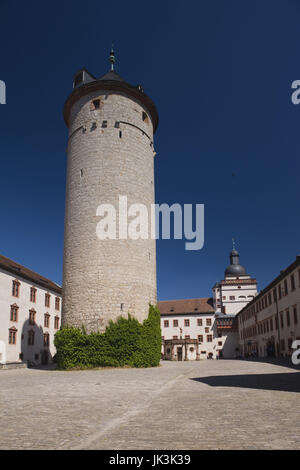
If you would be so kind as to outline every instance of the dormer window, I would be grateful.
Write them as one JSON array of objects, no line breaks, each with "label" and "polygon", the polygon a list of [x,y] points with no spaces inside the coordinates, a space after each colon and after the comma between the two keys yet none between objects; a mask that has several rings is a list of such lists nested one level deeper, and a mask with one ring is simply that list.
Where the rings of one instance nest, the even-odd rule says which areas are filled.
[{"label": "dormer window", "polygon": [[83,72],[81,72],[75,77],[74,82],[74,87],[78,86],[83,80]]}]

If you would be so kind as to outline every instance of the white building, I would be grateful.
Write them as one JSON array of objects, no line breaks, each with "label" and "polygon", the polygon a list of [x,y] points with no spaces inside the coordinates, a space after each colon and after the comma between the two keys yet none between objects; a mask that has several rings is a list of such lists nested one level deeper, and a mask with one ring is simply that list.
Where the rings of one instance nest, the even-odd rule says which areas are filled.
[{"label": "white building", "polygon": [[216,333],[213,303],[211,298],[200,298],[196,299],[188,299],[157,302],[161,315],[162,345],[162,356],[164,359],[177,360],[196,360],[205,359],[209,357],[216,357],[216,350],[214,340]]},{"label": "white building", "polygon": [[230,254],[230,264],[225,271],[225,279],[215,284],[213,288],[213,296],[215,312],[226,314],[235,315],[248,303],[257,295],[257,281],[248,274],[246,272],[245,268],[239,264],[239,253],[233,248]]},{"label": "white building", "polygon": [[60,328],[61,314],[61,287],[53,282],[4,256],[0,255],[0,362],[2,368],[29,362],[37,365],[50,363],[55,351],[53,342],[55,332]]},{"label": "white building", "polygon": [[161,313],[162,347],[162,358],[172,360],[197,360],[211,358],[229,358],[238,356],[239,342],[236,314],[257,295],[257,281],[246,273],[245,268],[239,264],[239,254],[233,246],[230,256],[230,264],[225,271],[225,279],[217,283],[213,288],[213,298],[205,298],[165,301],[158,302],[158,307]]},{"label": "white building", "polygon": [[243,266],[239,262],[239,254],[233,243],[233,248],[230,254],[230,264],[225,271],[225,278],[213,286],[213,301],[216,314],[216,320],[218,332],[221,336],[223,345],[219,352],[220,357],[228,358],[237,356],[239,353],[239,345],[238,328],[236,316],[241,309],[251,301],[257,294],[257,281],[248,274]]},{"label": "white building", "polygon": [[244,308],[238,314],[238,324],[240,347],[241,354],[246,357],[253,354],[260,357],[274,356],[278,357],[291,355],[293,351],[291,347],[294,340],[300,340],[300,256],[298,255],[293,263],[284,270]]}]

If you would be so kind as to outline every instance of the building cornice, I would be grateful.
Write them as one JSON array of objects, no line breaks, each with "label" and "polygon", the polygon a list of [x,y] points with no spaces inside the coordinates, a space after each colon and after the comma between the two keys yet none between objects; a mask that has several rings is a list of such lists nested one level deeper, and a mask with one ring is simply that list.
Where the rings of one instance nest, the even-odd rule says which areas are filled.
[{"label": "building cornice", "polygon": [[242,284],[244,285],[253,284],[257,284],[257,280],[254,278],[250,278],[252,279],[240,279],[224,280],[220,281],[220,285],[238,285]]}]

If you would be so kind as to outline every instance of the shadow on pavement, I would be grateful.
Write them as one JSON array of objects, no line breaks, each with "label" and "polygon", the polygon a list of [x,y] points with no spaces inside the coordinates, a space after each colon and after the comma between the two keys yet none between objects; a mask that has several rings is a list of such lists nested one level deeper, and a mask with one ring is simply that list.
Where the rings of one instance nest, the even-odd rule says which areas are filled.
[{"label": "shadow on pavement", "polygon": [[262,374],[240,375],[211,376],[189,379],[206,384],[213,387],[233,387],[254,389],[283,391],[300,393],[300,372],[290,372],[286,373]]},{"label": "shadow on pavement", "polygon": [[272,358],[268,357],[264,358],[257,357],[254,357],[250,358],[241,358],[235,359],[244,362],[257,363],[261,363],[275,365],[281,366],[297,370],[300,370],[300,364],[298,365],[293,364],[291,358]]}]

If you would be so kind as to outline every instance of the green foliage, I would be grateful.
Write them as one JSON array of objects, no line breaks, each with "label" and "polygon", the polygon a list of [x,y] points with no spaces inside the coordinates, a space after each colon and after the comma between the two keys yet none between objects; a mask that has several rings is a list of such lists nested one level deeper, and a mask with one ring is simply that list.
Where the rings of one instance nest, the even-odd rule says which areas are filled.
[{"label": "green foliage", "polygon": [[56,357],[58,368],[63,370],[75,368],[85,369],[84,368],[104,367],[108,366],[113,367],[153,367],[159,365],[161,354],[161,342],[160,313],[156,306],[149,305],[149,314],[147,319],[141,324],[133,317],[128,314],[128,318],[120,317],[115,323],[111,321],[103,334],[97,333],[86,334],[84,328],[81,329],[67,326],[58,331],[55,335],[54,344],[57,350]]}]

